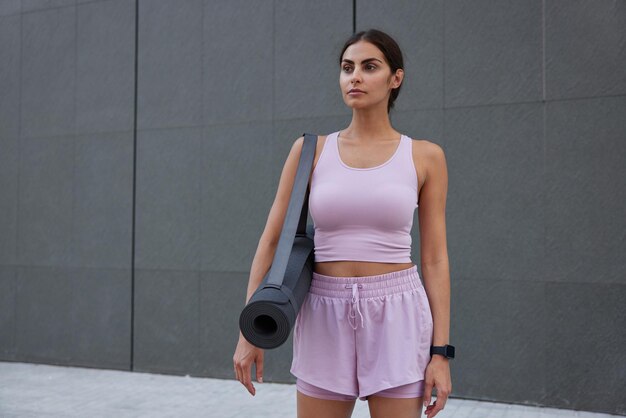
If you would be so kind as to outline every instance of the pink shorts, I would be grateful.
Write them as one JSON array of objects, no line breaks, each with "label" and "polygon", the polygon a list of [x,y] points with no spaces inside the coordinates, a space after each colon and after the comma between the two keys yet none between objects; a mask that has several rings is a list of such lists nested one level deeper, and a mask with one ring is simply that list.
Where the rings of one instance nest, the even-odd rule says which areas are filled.
[{"label": "pink shorts", "polygon": [[423,396],[424,372],[431,358],[429,352],[432,341],[433,325],[432,316],[428,300],[417,270],[417,265],[407,269],[371,276],[335,277],[314,273],[310,288],[296,319],[293,338],[293,359],[290,372],[296,377],[297,389],[304,394],[324,399],[347,400],[361,399],[366,400],[369,395],[403,398]]}]

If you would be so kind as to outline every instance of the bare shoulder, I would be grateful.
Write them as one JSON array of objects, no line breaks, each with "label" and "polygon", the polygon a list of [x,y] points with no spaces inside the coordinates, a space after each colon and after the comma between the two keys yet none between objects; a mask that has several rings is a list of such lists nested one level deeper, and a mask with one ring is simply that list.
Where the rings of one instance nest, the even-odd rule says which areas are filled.
[{"label": "bare shoulder", "polygon": [[[327,135],[318,135],[317,143],[316,144],[316,148],[313,165],[312,170],[314,170],[322,150],[326,141]],[[300,156],[304,142],[304,138],[305,137],[301,136],[295,140],[292,148],[294,152],[295,150],[295,155]]]},{"label": "bare shoulder", "polygon": [[[294,161],[291,163],[297,165],[297,163],[301,154],[304,142],[304,137],[300,135],[294,142],[290,154],[290,158]],[[311,170],[312,173],[314,171],[320,156],[326,140],[327,135],[318,135],[315,152],[313,164]],[[311,177],[309,180],[309,186],[311,183]]]},{"label": "bare shoulder", "polygon": [[429,140],[425,139],[414,139],[412,151],[414,156],[421,156],[425,157],[429,159],[436,159],[444,157],[444,152],[442,147],[438,144]]},{"label": "bare shoulder", "polygon": [[[299,136],[294,142],[292,146],[293,149],[299,152],[301,152],[304,142],[304,136]],[[325,135],[318,135],[317,145],[315,149],[320,150],[322,149],[325,142],[327,136]]]},{"label": "bare shoulder", "polygon": [[412,156],[420,182],[420,187],[422,186],[428,177],[428,175],[445,169],[445,154],[443,148],[438,144],[426,139],[414,139],[412,142]]},{"label": "bare shoulder", "polygon": [[292,150],[297,152],[295,153],[299,154],[301,151],[303,146],[304,140],[304,136],[301,136],[297,138],[292,145]]}]

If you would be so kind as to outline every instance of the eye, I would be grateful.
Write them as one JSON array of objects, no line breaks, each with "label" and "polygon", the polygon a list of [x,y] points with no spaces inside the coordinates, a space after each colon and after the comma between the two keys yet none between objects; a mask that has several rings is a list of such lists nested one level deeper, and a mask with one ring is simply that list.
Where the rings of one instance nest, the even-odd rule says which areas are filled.
[{"label": "eye", "polygon": [[350,71],[350,66],[347,65],[342,67],[343,71],[348,72]]},{"label": "eye", "polygon": [[372,64],[367,64],[366,67],[368,69],[372,69],[372,70],[376,68],[376,65]]}]

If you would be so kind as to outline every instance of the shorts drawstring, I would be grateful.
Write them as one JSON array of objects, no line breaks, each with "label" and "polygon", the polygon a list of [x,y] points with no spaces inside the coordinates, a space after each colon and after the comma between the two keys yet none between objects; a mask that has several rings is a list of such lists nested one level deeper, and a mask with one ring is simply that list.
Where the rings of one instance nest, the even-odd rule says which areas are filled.
[{"label": "shorts drawstring", "polygon": [[361,317],[362,328],[364,328],[363,320],[363,316],[360,310],[358,288],[362,288],[364,286],[360,284],[355,283],[346,285],[346,289],[352,287],[352,303],[349,315],[349,320],[350,324],[355,331],[358,327],[355,320],[354,326],[350,318],[356,318],[356,314],[354,311],[354,306],[356,305],[356,309]]}]

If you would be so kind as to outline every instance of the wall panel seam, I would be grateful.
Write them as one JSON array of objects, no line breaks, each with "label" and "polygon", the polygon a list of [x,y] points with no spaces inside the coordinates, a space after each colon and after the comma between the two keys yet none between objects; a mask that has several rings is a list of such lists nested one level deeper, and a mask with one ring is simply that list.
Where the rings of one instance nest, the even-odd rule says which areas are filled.
[{"label": "wall panel seam", "polygon": [[545,4],[545,0],[542,0],[542,26],[541,24],[542,32],[542,66],[541,70],[542,82],[542,100],[545,101],[546,99],[546,27]]},{"label": "wall panel seam", "polygon": [[131,229],[131,267],[130,272],[131,284],[130,307],[130,337],[129,370],[134,371],[134,316],[135,294],[135,262],[136,240],[135,227],[136,229],[136,212],[137,154],[137,120],[138,98],[138,43],[139,21],[139,0],[135,0],[135,28],[134,51],[134,88],[133,121],[133,138],[132,189]]}]

